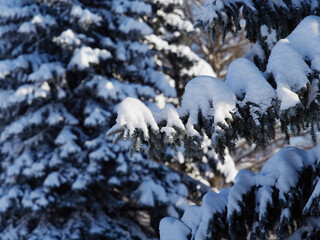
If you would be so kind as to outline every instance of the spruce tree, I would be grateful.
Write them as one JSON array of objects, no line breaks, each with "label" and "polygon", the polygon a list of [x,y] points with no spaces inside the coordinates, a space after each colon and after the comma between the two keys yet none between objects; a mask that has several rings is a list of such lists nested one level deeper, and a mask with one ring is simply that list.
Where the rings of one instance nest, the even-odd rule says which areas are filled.
[{"label": "spruce tree", "polygon": [[[142,103],[135,99],[125,99],[119,107],[117,122],[108,133],[131,138],[131,149],[136,150],[136,140],[145,141],[149,144],[149,156],[156,158],[167,149],[163,145],[174,148],[178,145],[184,144],[187,156],[199,158],[204,155],[202,145],[203,139],[210,139],[211,145],[222,158],[227,148],[232,150],[237,139],[243,138],[259,147],[265,147],[274,136],[275,122],[280,121],[282,131],[287,138],[309,128],[315,141],[319,127],[319,70],[320,22],[318,1],[256,1],[208,0],[204,6],[196,24],[214,35],[214,29],[218,26],[223,33],[231,32],[236,33],[239,27],[239,16],[240,10],[246,22],[247,37],[256,44],[246,57],[235,60],[229,66],[225,82],[212,77],[202,76],[195,78],[187,84],[180,108],[175,108],[157,113],[152,112]],[[241,170],[236,177],[235,184],[231,189],[224,189],[217,193],[212,192],[205,195],[200,206],[189,206],[181,219],[165,218],[160,225],[161,239],[265,239],[275,235],[279,239],[318,239],[320,234],[319,225],[319,145],[307,152],[293,147],[283,148],[268,161],[258,175],[246,170]],[[134,102],[137,107],[137,114],[144,123],[134,121],[126,106]]]},{"label": "spruce tree", "polygon": [[[112,139],[106,137],[105,132],[114,124],[116,105],[126,97],[134,97],[153,105],[158,102],[174,101],[177,95],[172,78],[178,77],[186,82],[195,75],[200,74],[199,66],[205,66],[208,74],[214,74],[209,66],[191,51],[186,54],[184,46],[179,47],[186,33],[194,31],[191,23],[183,20],[183,15],[178,8],[179,1],[141,1],[117,0],[95,1],[20,0],[4,1],[0,2],[0,100],[0,239],[144,239],[157,236],[159,220],[165,216],[179,216],[184,209],[188,192],[179,175],[161,163],[148,161],[145,154],[137,153],[130,159],[128,155],[130,143],[122,141],[116,146],[112,144]],[[163,42],[161,50],[155,41]],[[165,16],[170,9],[171,16]],[[157,59],[167,63],[162,65]],[[181,61],[186,64],[177,64]]]}]

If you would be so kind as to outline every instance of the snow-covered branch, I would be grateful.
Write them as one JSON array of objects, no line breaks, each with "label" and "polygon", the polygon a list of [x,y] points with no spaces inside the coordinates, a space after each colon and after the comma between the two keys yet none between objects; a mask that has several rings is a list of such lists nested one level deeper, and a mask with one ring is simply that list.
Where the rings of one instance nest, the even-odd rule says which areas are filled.
[{"label": "snow-covered branch", "polygon": [[230,189],[224,189],[219,193],[210,192],[204,196],[201,206],[188,206],[180,220],[172,218],[166,218],[161,221],[160,228],[161,239],[166,240],[181,239],[190,239],[195,240],[215,238],[216,239],[226,238],[237,239],[257,239],[265,239],[272,234],[276,234],[279,239],[283,239],[293,233],[292,237],[301,236],[293,239],[302,239],[303,235],[307,234],[310,239],[314,239],[318,230],[318,219],[319,185],[319,174],[315,174],[319,169],[320,145],[307,152],[298,148],[288,147],[282,149],[269,160],[262,169],[260,173],[255,174],[247,170],[241,170],[236,177],[235,185]]},{"label": "snow-covered branch", "polygon": [[234,61],[229,67],[225,82],[209,76],[201,76],[192,80],[187,84],[180,108],[176,109],[172,107],[166,108],[160,112],[152,113],[147,107],[133,99],[127,99],[119,107],[117,123],[108,133],[109,135],[120,131],[126,134],[122,136],[131,138],[133,149],[139,149],[137,144],[146,141],[150,144],[149,152],[151,157],[159,158],[159,152],[166,149],[164,145],[180,146],[183,141],[188,156],[201,156],[201,142],[204,136],[209,137],[216,152],[223,156],[226,148],[234,149],[234,141],[238,138],[246,138],[250,143],[254,143],[263,148],[274,136],[274,126],[277,119],[281,120],[281,130],[288,135],[289,126],[294,133],[309,126],[314,130],[317,126],[319,119],[319,82],[318,78],[320,51],[319,53],[320,37],[319,33],[320,25],[320,17],[310,16],[303,20],[291,34],[285,39],[279,40],[271,52],[265,72],[261,72],[251,60],[243,58]]}]

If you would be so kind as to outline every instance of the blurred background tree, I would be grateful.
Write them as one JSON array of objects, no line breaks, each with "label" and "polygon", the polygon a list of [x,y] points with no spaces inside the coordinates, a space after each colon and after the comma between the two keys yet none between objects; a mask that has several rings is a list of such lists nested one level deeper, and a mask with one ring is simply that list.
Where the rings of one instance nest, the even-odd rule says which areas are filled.
[{"label": "blurred background tree", "polygon": [[186,82],[198,74],[215,75],[211,67],[183,43],[186,35],[194,32],[192,23],[185,20],[180,1],[141,1],[117,0],[95,1],[19,0],[9,1],[1,0],[0,5],[0,129],[0,210],[1,214],[0,239],[144,239],[157,236],[159,220],[166,215],[178,216],[186,205],[188,193],[187,184],[198,186],[198,181],[186,176],[187,182],[182,183],[180,174],[166,166],[163,161],[158,163],[148,160],[144,153],[137,153],[131,160],[128,155],[129,146],[126,141],[116,146],[105,136],[106,130],[114,124],[116,105],[126,97],[138,98],[157,108],[167,102],[177,103],[176,81]]}]

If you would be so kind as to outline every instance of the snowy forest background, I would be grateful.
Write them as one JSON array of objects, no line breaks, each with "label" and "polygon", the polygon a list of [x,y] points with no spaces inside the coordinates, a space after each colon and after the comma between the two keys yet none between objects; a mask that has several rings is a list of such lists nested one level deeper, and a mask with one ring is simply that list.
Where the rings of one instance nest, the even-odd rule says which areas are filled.
[{"label": "snowy forest background", "polygon": [[[0,239],[8,240],[23,239],[159,239],[167,240],[198,239],[274,239],[318,239],[320,231],[319,217],[319,150],[314,146],[318,138],[319,122],[320,22],[318,17],[304,17],[319,14],[319,2],[314,0],[301,1],[189,0],[0,0]],[[264,164],[278,150],[289,144],[309,151],[286,147]]]}]

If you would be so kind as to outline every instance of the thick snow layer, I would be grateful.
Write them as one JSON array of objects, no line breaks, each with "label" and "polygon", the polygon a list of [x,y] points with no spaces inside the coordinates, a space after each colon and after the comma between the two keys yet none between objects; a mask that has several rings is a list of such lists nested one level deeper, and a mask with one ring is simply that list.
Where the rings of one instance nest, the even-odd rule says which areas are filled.
[{"label": "thick snow layer", "polygon": [[87,46],[84,46],[79,49],[76,50],[68,65],[68,68],[71,69],[75,67],[76,67],[81,70],[83,70],[87,68],[92,64],[99,64],[100,60],[107,60],[105,59],[111,58],[111,53],[104,49],[96,49],[98,48],[93,49]]},{"label": "thick snow layer", "polygon": [[[318,178],[317,182],[318,181],[310,197],[303,210],[303,213],[306,214],[309,212],[311,207],[315,207],[313,205],[316,203],[319,198],[320,194],[320,181]],[[311,149],[308,153],[308,157],[309,162],[308,162],[314,169],[314,166],[319,164],[320,160],[320,145],[317,145],[317,146]]]},{"label": "thick snow layer", "polygon": [[[231,113],[234,112],[235,106],[235,97],[230,88],[221,80],[213,77],[207,76],[200,76],[193,79],[186,85],[184,94],[179,114],[181,117],[188,116],[188,125],[194,125],[198,124],[198,116],[199,110],[205,117],[213,119],[215,124],[219,123],[226,124],[225,119],[232,119]],[[194,135],[194,132],[189,132],[188,134]]]},{"label": "thick snow layer", "polygon": [[297,92],[306,86],[309,81],[307,76],[312,72],[309,67],[305,62],[305,60],[310,61],[312,70],[320,71],[320,51],[319,47],[320,41],[320,17],[314,16],[310,16],[305,18],[287,38],[279,41],[272,50],[267,67],[267,72],[274,75],[277,86],[277,95],[281,102],[280,110],[285,110],[300,103],[300,101]]},{"label": "thick snow layer", "polygon": [[122,103],[118,106],[117,113],[118,111],[118,116],[116,120],[116,124],[107,132],[112,132],[125,126],[129,131],[130,137],[134,132],[136,128],[142,130],[146,139],[149,137],[148,131],[148,127],[156,131],[160,131],[151,112],[142,102],[137,99],[131,98],[129,97],[122,101]]},{"label": "thick snow layer", "polygon": [[320,180],[319,180],[314,189],[311,196],[310,197],[308,201],[303,210],[304,213],[308,211],[310,209],[313,202],[314,201],[317,199],[319,199],[320,193]]},{"label": "thick snow layer", "polygon": [[160,228],[160,239],[163,240],[187,240],[190,233],[190,229],[183,223],[177,219],[171,217],[167,217],[163,219],[162,219],[160,223],[159,230]]},{"label": "thick snow layer", "polygon": [[285,202],[287,201],[286,195],[291,189],[295,187],[299,179],[301,170],[309,161],[309,157],[307,151],[292,147],[286,147],[281,150],[270,158],[264,166],[259,174],[255,174],[247,170],[241,170],[236,177],[235,184],[230,191],[228,202],[228,218],[230,219],[235,212],[241,213],[241,204],[243,195],[249,192],[251,188],[256,187],[260,190],[256,191],[257,205],[259,208],[259,218],[263,218],[266,212],[268,204],[272,204],[272,187],[275,186],[279,192],[279,199]]},{"label": "thick snow layer", "polygon": [[263,49],[261,45],[258,42],[254,44],[252,48],[248,54],[243,57],[246,58],[252,61],[254,61],[254,57],[256,57],[256,56],[261,60],[265,60],[266,57]]},{"label": "thick snow layer", "polygon": [[[202,151],[206,153],[203,157],[203,161],[207,162],[211,160],[208,159],[211,159],[216,163],[216,168],[220,173],[224,175],[226,183],[233,183],[238,172],[235,165],[234,161],[228,152],[229,151],[225,151],[225,157],[224,162],[223,164],[219,158],[219,156],[216,152],[212,147],[212,140],[205,135],[203,138],[201,147]],[[211,169],[206,173],[214,177],[214,175]]]},{"label": "thick snow layer", "polygon": [[273,202],[272,198],[273,190],[271,186],[265,185],[267,186],[262,186],[256,193],[256,203],[258,208],[259,206],[259,220],[261,221],[265,220],[265,216],[267,211],[267,208],[268,206],[273,204]]},{"label": "thick snow layer", "polygon": [[276,95],[274,90],[269,83],[265,79],[262,74],[252,61],[244,58],[240,58],[232,62],[229,67],[226,78],[226,83],[232,90],[240,100],[240,104],[244,105],[248,103],[252,103],[260,106],[257,109],[264,113],[266,110],[272,106],[272,100],[276,98]]},{"label": "thick snow layer", "polygon": [[[314,167],[319,161],[320,145],[307,152],[299,148],[291,147],[286,147],[282,149],[270,158],[262,169],[260,173],[255,174],[247,170],[241,170],[236,177],[234,186],[230,189],[223,189],[219,194],[211,192],[206,194],[203,198],[201,206],[188,206],[185,211],[181,221],[170,218],[164,219],[166,228],[160,232],[162,240],[167,240],[172,239],[169,231],[173,231],[183,239],[211,239],[215,237],[210,235],[214,230],[208,230],[209,225],[214,221],[220,219],[215,219],[215,213],[221,213],[222,217],[227,210],[227,222],[230,222],[235,214],[242,214],[246,207],[243,202],[243,197],[248,194],[253,190],[255,195],[255,203],[248,203],[255,205],[255,210],[259,217],[259,222],[254,223],[262,232],[264,229],[264,224],[269,206],[278,208],[280,206],[274,206],[274,197],[279,197],[276,201],[281,203],[281,210],[280,221],[291,221],[291,214],[294,198],[293,194],[297,191],[300,195],[301,188],[296,189],[298,181],[303,177],[301,173],[310,166]],[[303,232],[312,232],[314,228],[319,226],[319,219],[311,217],[304,220],[303,224],[289,239],[301,239]],[[316,185],[312,194],[305,206],[303,214],[308,215],[311,207],[318,209],[318,199],[320,195],[320,182],[316,177]],[[273,194],[275,190],[278,194]],[[191,230],[191,236],[188,234]],[[259,225],[261,221],[262,227]]]},{"label": "thick snow layer", "polygon": [[[186,73],[190,76],[199,76],[203,75],[207,76],[216,77],[216,75],[211,66],[209,63],[202,59],[197,56],[194,56],[194,58],[196,62],[189,70],[183,69],[186,70],[181,72],[183,73],[188,72]],[[190,50],[191,52],[191,49]]]},{"label": "thick snow layer", "polygon": [[243,169],[244,170],[240,170],[235,178],[235,184],[231,190],[230,188],[230,192],[228,197],[228,201],[227,208],[228,206],[227,215],[228,219],[232,218],[232,216],[235,212],[240,213],[241,211],[241,204],[243,200],[243,195],[249,191],[255,184],[255,177],[254,179],[255,174],[247,170]]},{"label": "thick snow layer", "polygon": [[284,194],[296,185],[299,179],[299,173],[306,163],[308,163],[308,156],[307,152],[301,149],[292,147],[285,147],[278,152],[269,159],[264,166],[261,171],[259,175],[264,177],[258,180],[257,184],[265,185],[270,182],[270,186],[276,182],[276,186],[279,191],[279,197],[284,200],[285,200]]},{"label": "thick snow layer", "polygon": [[[202,211],[201,211],[199,206],[194,205],[190,205],[188,206],[187,206],[181,219],[181,220],[191,231],[191,233],[193,237],[192,239],[193,239],[197,232],[197,230],[201,221],[201,215]],[[165,238],[164,240],[166,240]]]},{"label": "thick snow layer", "polygon": [[[214,192],[210,192],[205,195],[202,200],[202,205],[199,207],[195,206],[191,206],[187,207],[183,216],[181,219],[182,222],[191,229],[192,237],[191,239],[197,240],[206,239],[210,239],[215,236],[210,236],[209,226],[210,222],[215,214],[216,212],[220,213],[224,211],[227,206],[227,202],[228,190],[224,189],[222,193],[219,194]],[[165,237],[164,240],[168,240]]]},{"label": "thick snow layer", "polygon": [[319,144],[316,146],[310,150],[309,150],[308,154],[309,156],[309,160],[311,165],[315,164],[319,164],[320,162],[320,144]]},{"label": "thick snow layer", "polygon": [[166,126],[161,128],[160,130],[161,132],[165,132],[168,137],[175,133],[177,131],[173,128],[175,127],[185,130],[185,128],[180,118],[179,117],[178,113],[174,107],[170,105],[166,105],[165,108],[157,112],[153,112],[153,115],[157,123],[162,123],[160,122],[164,121],[166,122]]},{"label": "thick snow layer", "polygon": [[289,108],[294,106],[300,102],[297,92],[302,88],[307,86],[306,85],[309,81],[307,76],[311,71],[301,55],[297,52],[295,48],[288,39],[283,39],[278,42],[274,47],[269,58],[267,69],[267,73],[272,73],[274,77],[277,84],[276,92],[281,103],[280,109],[285,110]]},{"label": "thick snow layer", "polygon": [[[230,155],[228,154],[226,154],[223,165],[222,163],[219,159],[216,167],[218,171],[224,175],[226,179],[226,183],[229,183],[234,182],[236,176],[238,172],[238,171],[236,168],[234,161]],[[218,159],[218,155],[216,154],[214,155],[216,155],[215,159]]]},{"label": "thick snow layer", "polygon": [[320,50],[319,46],[320,42],[320,17],[316,16],[308,16],[302,20],[296,28],[287,38],[288,40],[295,49],[303,58],[308,58],[311,62],[311,68],[315,70],[320,71],[320,64],[319,60],[320,56]]}]

